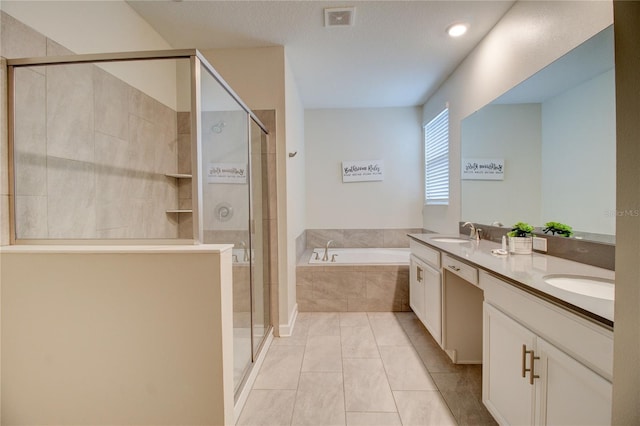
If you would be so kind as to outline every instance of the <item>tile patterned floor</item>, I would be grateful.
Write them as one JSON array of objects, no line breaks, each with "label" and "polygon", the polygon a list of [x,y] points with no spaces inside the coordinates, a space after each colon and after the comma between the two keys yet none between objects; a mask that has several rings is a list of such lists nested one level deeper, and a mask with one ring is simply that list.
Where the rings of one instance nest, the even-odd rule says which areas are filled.
[{"label": "tile patterned floor", "polygon": [[343,425],[421,425],[492,425],[496,424],[481,402],[481,366],[453,365],[412,312],[385,313],[299,313],[292,337],[274,339],[239,419],[238,425],[312,425],[316,426]]}]

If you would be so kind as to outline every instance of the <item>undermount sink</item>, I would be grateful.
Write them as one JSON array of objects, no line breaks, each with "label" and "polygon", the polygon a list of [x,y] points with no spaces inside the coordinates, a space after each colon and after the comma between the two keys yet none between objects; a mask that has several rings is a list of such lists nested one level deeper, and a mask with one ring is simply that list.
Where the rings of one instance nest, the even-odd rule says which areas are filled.
[{"label": "undermount sink", "polygon": [[614,281],[602,278],[574,275],[550,275],[543,278],[546,283],[557,288],[571,292],[596,298],[614,301],[615,290]]},{"label": "undermount sink", "polygon": [[431,240],[436,242],[453,243],[466,243],[470,241],[470,240],[465,238],[447,237],[435,237],[431,238]]}]

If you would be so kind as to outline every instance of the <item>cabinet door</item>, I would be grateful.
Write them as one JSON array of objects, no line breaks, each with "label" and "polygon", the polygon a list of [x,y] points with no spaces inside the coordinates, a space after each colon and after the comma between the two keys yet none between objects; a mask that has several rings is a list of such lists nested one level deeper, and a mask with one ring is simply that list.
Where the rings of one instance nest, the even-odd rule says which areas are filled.
[{"label": "cabinet door", "polygon": [[538,337],[537,344],[537,353],[540,357],[540,366],[536,365],[536,374],[540,375],[537,392],[536,424],[545,425],[600,425],[609,424],[611,420],[612,388],[611,383],[543,339]]},{"label": "cabinet door", "polygon": [[424,283],[424,318],[423,322],[426,327],[438,344],[442,345],[442,283],[441,272],[423,263]]},{"label": "cabinet door", "polygon": [[424,265],[415,256],[411,255],[410,260],[410,295],[409,293],[410,301],[410,307],[419,319],[424,323],[424,303],[425,299],[424,278]]},{"label": "cabinet door", "polygon": [[535,335],[525,328],[492,306],[484,302],[483,356],[484,360],[483,369],[483,401],[498,423],[505,425],[533,425],[534,385],[529,384],[529,372],[525,372],[527,377],[523,378],[523,366],[530,369],[530,361],[529,356],[523,357],[523,345],[526,345],[526,350],[534,350]]}]

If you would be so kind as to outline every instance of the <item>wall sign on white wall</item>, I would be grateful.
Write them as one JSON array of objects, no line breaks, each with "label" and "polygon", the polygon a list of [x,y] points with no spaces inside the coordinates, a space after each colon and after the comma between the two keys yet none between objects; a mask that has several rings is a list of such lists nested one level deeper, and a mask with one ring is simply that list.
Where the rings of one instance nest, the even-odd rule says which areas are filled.
[{"label": "wall sign on white wall", "polygon": [[247,182],[247,163],[209,163],[207,171],[207,183],[220,183],[243,184]]},{"label": "wall sign on white wall", "polygon": [[375,181],[380,181],[384,180],[384,162],[381,160],[371,160],[367,161],[342,161],[342,182],[348,182]]},{"label": "wall sign on white wall", "polygon": [[469,180],[504,180],[504,159],[487,159],[463,158],[462,163],[462,179]]}]

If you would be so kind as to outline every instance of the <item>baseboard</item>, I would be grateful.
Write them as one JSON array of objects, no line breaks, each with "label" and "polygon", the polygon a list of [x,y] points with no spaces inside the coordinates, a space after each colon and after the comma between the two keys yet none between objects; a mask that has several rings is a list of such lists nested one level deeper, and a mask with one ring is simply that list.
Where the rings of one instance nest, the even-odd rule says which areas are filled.
[{"label": "baseboard", "polygon": [[279,328],[280,337],[289,337],[292,335],[297,317],[298,313],[298,305],[297,302],[294,306],[294,308],[288,324],[286,325],[280,325]]}]

